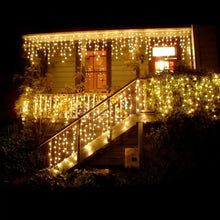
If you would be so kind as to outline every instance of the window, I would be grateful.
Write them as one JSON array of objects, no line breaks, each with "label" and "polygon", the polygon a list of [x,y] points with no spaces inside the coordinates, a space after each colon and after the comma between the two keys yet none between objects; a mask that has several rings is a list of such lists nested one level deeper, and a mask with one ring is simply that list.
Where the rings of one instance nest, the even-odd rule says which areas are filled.
[{"label": "window", "polygon": [[155,72],[158,73],[164,70],[168,70],[173,71],[174,69],[174,61],[170,61],[158,60],[160,61],[155,61]]},{"label": "window", "polygon": [[170,56],[174,56],[176,55],[175,48],[176,47],[154,47],[153,50],[153,56],[155,57]]},{"label": "window", "polygon": [[174,66],[176,63],[177,58],[176,55],[176,48],[174,47],[153,47],[152,53],[153,57],[153,70],[155,73],[159,73],[165,70],[173,71],[174,70]]}]

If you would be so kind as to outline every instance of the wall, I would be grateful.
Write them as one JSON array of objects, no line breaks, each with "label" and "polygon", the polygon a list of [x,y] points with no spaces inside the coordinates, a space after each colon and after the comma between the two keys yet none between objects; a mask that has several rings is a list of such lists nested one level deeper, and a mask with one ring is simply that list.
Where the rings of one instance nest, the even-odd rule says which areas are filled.
[{"label": "wall", "polygon": [[130,81],[134,79],[136,77],[136,73],[130,65],[124,60],[120,58],[118,60],[114,59],[112,59],[111,64],[112,62],[111,71],[111,86],[112,90],[115,90],[120,88]]},{"label": "wall", "polygon": [[84,160],[81,165],[83,166],[100,167],[111,167],[109,166],[116,167],[124,167],[125,165],[125,148],[130,148],[137,147],[137,126],[134,126],[126,132],[121,135],[114,140],[108,145],[104,148],[102,148],[99,150],[92,156]]},{"label": "wall", "polygon": [[[51,82],[52,80],[53,88],[52,93],[58,93],[64,91],[66,87],[70,87],[74,89],[75,87],[76,65],[76,56],[74,51],[74,55],[68,58],[69,59],[65,63],[61,63],[61,61],[58,57],[56,64],[50,64],[48,67],[48,78]],[[112,91],[114,91],[120,88],[124,85],[136,77],[136,73],[131,66],[128,66],[127,62],[122,58],[117,59],[117,60],[109,56],[110,60],[110,67],[109,65],[110,71],[107,72],[110,76],[108,82],[110,86]]]},{"label": "wall", "polygon": [[[68,57],[68,59],[65,63],[59,62],[54,63],[56,64],[50,64],[48,67],[48,78],[51,82],[52,80],[53,89],[52,87],[52,92],[55,93],[65,92],[67,88],[73,89],[74,91],[75,85],[75,75],[76,77],[75,70],[76,61],[75,63],[76,56],[74,55],[70,57]],[[56,61],[60,61],[59,59]]]},{"label": "wall", "polygon": [[193,29],[194,41],[195,51],[196,69],[201,70],[203,70],[213,72],[219,72],[219,56],[218,52],[217,35],[217,30],[215,25],[193,25]]}]

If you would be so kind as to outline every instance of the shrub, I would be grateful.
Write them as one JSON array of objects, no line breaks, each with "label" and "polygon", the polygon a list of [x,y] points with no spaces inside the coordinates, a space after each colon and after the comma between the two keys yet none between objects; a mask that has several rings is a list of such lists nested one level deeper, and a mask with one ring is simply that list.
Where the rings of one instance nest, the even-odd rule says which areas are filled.
[{"label": "shrub", "polygon": [[12,180],[17,177],[23,177],[29,175],[30,175],[37,170],[38,162],[38,156],[36,150],[35,143],[29,140],[25,139],[23,133],[22,135],[22,131],[20,131],[10,134],[5,130],[8,128],[2,128],[2,130],[0,134],[0,172],[2,176],[2,178],[5,178],[9,180]]},{"label": "shrub", "polygon": [[[147,168],[152,175],[158,177],[161,182],[167,182],[196,180],[197,177],[202,178],[206,178],[204,173],[210,173],[218,165],[216,156],[219,152],[217,144],[219,128],[219,122],[212,120],[203,112],[192,117],[188,115],[180,114],[175,114],[169,117],[167,120],[160,123],[153,123],[148,125],[145,136],[145,141],[151,143],[152,147],[146,154],[146,164]],[[204,172],[205,169],[208,172]]]}]

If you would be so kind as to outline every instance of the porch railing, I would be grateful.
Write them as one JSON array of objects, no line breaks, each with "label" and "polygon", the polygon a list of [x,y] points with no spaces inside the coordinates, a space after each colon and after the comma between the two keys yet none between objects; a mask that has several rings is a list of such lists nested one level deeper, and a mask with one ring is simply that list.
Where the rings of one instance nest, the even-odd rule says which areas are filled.
[{"label": "porch railing", "polygon": [[76,93],[72,94],[38,94],[34,95],[32,99],[24,103],[25,111],[22,111],[22,117],[25,121],[26,119],[30,120],[33,119],[37,120],[39,119],[49,121],[53,123],[58,122],[65,122],[67,123],[72,120],[77,118],[99,103],[101,101],[105,99],[109,94],[105,93]]}]

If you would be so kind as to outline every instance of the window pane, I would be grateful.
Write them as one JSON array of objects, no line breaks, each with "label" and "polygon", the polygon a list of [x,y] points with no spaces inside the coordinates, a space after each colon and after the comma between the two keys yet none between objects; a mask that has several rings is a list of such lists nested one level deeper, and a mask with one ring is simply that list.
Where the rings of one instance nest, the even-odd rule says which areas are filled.
[{"label": "window pane", "polygon": [[154,57],[167,56],[175,56],[175,47],[154,47],[153,50],[153,55]]},{"label": "window pane", "polygon": [[96,54],[94,62],[94,70],[99,71],[106,71],[106,65],[107,67],[106,62],[106,51],[97,51]]}]

